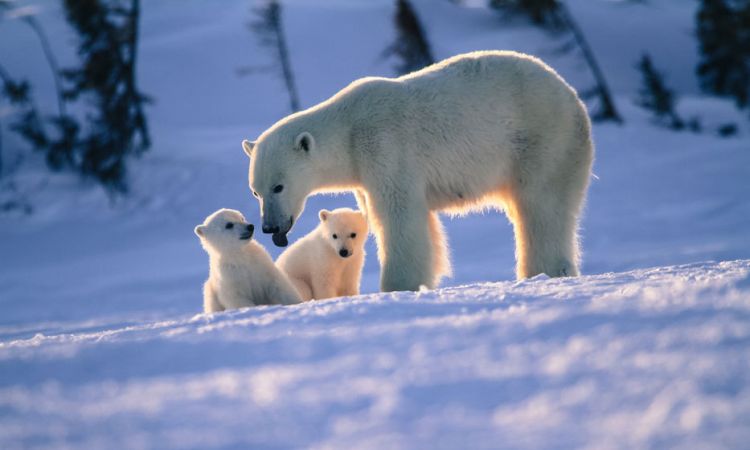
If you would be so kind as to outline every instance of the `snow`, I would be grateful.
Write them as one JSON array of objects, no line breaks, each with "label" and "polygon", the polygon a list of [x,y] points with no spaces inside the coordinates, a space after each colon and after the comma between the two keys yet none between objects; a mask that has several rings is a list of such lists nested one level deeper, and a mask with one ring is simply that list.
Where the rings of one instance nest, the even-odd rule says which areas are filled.
[{"label": "snow", "polygon": [[750,437],[750,260],[656,268],[559,280],[541,276],[521,282],[481,283],[416,293],[374,294],[281,307],[263,307],[212,315],[184,315],[163,321],[85,326],[16,339],[0,342],[0,441],[5,449],[16,446],[99,448],[113,442],[125,448],[301,447],[328,448],[552,448],[741,447]]},{"label": "snow", "polygon": [[[236,208],[258,224],[258,206],[247,188],[247,161],[238,143],[255,136],[289,111],[281,82],[268,73],[238,76],[238,69],[267,65],[271,60],[249,29],[250,3],[226,0],[219,9],[202,0],[174,2],[143,2],[139,71],[140,87],[156,100],[147,110],[155,145],[149,153],[131,165],[132,196],[112,202],[100,189],[65,174],[48,175],[38,155],[19,157],[24,150],[3,125],[4,159],[14,171],[0,182],[0,201],[16,195],[34,207],[33,215],[10,213],[0,219],[0,448],[351,448],[742,448],[750,439],[750,198],[750,129],[746,116],[727,101],[699,95],[694,74],[697,46],[691,36],[695,2],[569,1],[609,79],[626,124],[595,124],[596,163],[581,231],[584,251],[583,278],[513,281],[513,235],[506,217],[497,212],[446,219],[455,273],[442,290],[378,295],[379,270],[373,239],[369,241],[362,296],[284,307],[264,307],[212,315],[199,315],[208,259],[191,230],[209,214],[220,207]],[[392,75],[392,61],[379,56],[392,40],[392,2],[378,0],[309,2],[283,1],[285,26],[303,106],[313,105],[362,75]],[[578,59],[554,53],[556,38],[520,22],[506,23],[482,7],[461,7],[451,2],[413,0],[438,58],[481,48],[506,48],[539,54],[579,89],[590,87],[590,77]],[[633,65],[646,48],[681,96],[677,109],[685,117],[700,116],[704,133],[674,132],[656,126],[633,102],[640,78]],[[0,21],[0,61],[14,74],[30,77],[45,112],[56,111],[51,80],[34,36],[18,20]],[[19,2],[19,8],[36,5],[63,67],[75,62],[74,37],[63,21],[58,1]],[[312,197],[289,239],[300,237],[317,225],[317,209],[355,206],[351,195]],[[715,129],[731,121],[739,126],[738,136],[721,139]],[[280,252],[265,234],[255,236],[276,257]]]}]

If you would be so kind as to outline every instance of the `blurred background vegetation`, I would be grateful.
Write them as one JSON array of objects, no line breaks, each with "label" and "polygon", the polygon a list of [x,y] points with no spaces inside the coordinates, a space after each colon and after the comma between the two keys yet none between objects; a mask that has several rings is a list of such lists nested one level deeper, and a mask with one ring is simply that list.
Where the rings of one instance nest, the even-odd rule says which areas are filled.
[{"label": "blurred background vegetation", "polygon": [[[2,113],[0,117],[0,181],[12,177],[13,167],[3,158],[4,132],[16,134],[26,148],[13,153],[34,152],[43,154],[49,170],[74,172],[103,186],[113,197],[128,193],[128,162],[149,150],[152,144],[148,121],[148,103],[158,99],[158,92],[142,93],[137,78],[139,31],[141,5],[139,0],[61,0],[66,22],[76,35],[76,65],[60,67],[43,26],[35,17],[35,10],[10,0],[0,0],[0,26],[9,21],[22,21],[36,37],[39,45],[28,52],[42,52],[54,82],[55,109],[41,108],[32,82],[15,75],[15,68],[0,61]],[[700,57],[696,67],[683,69],[695,71],[705,94],[729,98],[750,116],[750,0],[699,0],[695,19],[695,41]],[[625,119],[620,113],[603,71],[586,35],[563,0],[488,0],[488,13],[496,15],[498,27],[513,21],[524,20],[550,34],[559,44],[556,52],[578,58],[591,74],[592,84],[579,94],[588,103],[593,120],[622,123]],[[247,65],[236,70],[243,77],[260,72],[277,74],[288,95],[289,113],[300,109],[299,91],[283,25],[284,1],[249,2],[250,17],[248,27],[274,62],[270,65]],[[435,62],[429,35],[422,26],[419,15],[409,0],[397,0],[392,3],[394,40],[377,57],[393,60],[394,75],[405,74]],[[641,88],[635,101],[653,114],[654,123],[676,131],[703,132],[700,117],[682,117],[677,110],[678,92],[671,88],[651,55],[646,53],[632,65],[641,73]],[[737,133],[736,125],[729,123],[716,130],[723,137]],[[3,209],[31,208],[12,200],[2,204]],[[13,183],[0,183],[0,189],[12,189]],[[650,0],[629,0],[642,3]],[[462,6],[462,0],[452,0]]]}]

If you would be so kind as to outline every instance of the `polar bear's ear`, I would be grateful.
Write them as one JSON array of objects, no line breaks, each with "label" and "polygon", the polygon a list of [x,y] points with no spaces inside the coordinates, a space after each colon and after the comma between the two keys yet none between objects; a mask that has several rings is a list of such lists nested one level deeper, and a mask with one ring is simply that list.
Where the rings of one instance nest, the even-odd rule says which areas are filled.
[{"label": "polar bear's ear", "polygon": [[198,237],[203,237],[206,226],[204,225],[197,225],[194,230],[196,235],[200,236]]},{"label": "polar bear's ear", "polygon": [[327,220],[330,213],[331,212],[325,209],[323,209],[319,211],[319,217],[321,221],[325,221]]},{"label": "polar bear's ear", "polygon": [[315,143],[313,136],[308,132],[305,131],[299,134],[295,140],[295,149],[300,150],[307,152],[311,151],[314,147]]},{"label": "polar bear's ear", "polygon": [[248,157],[252,157],[252,155],[256,142],[254,141],[243,140],[242,142],[242,146],[244,151],[248,156]]}]

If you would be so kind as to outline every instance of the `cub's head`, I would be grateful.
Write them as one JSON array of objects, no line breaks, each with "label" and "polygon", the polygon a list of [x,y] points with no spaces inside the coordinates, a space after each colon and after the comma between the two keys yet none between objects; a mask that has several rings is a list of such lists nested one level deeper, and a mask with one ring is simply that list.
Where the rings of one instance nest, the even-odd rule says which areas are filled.
[{"label": "cub's head", "polygon": [[195,233],[199,237],[204,248],[208,251],[215,251],[221,253],[230,252],[251,241],[254,230],[254,226],[246,221],[244,217],[239,211],[228,209],[221,209],[207,217],[204,223],[195,227]]},{"label": "cub's head", "polygon": [[316,168],[320,161],[315,139],[310,132],[297,130],[293,125],[282,125],[266,132],[256,142],[242,141],[243,149],[250,158],[249,177],[250,189],[261,204],[262,232],[273,234],[273,243],[278,246],[286,246],[288,241],[286,236],[303,210],[306,198],[314,189],[320,172]]},{"label": "cub's head", "polygon": [[319,211],[319,217],[321,221],[321,231],[326,242],[332,247],[336,254],[343,258],[351,256],[356,252],[362,252],[368,233],[368,226],[366,218],[362,212],[353,210],[348,208],[340,208],[333,211],[323,210]]}]

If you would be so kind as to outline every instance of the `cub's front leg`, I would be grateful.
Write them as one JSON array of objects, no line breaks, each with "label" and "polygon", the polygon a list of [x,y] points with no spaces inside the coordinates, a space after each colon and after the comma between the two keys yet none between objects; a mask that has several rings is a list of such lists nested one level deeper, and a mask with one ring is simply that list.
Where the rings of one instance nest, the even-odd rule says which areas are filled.
[{"label": "cub's front leg", "polygon": [[218,296],[212,284],[209,279],[204,285],[203,291],[204,295],[204,312],[207,313],[219,312],[225,309],[219,301]]},{"label": "cub's front leg", "polygon": [[312,290],[313,298],[318,300],[335,297],[337,296],[337,288],[340,275],[331,271],[330,267],[324,266],[326,267],[318,267],[313,271],[312,282]]}]

